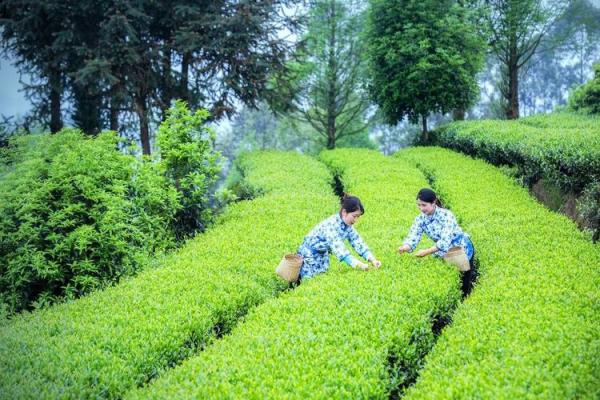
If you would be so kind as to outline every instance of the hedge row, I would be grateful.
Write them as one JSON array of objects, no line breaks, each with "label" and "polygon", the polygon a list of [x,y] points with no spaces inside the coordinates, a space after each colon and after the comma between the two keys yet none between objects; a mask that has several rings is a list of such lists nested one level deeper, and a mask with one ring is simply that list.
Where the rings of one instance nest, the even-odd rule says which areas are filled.
[{"label": "hedge row", "polygon": [[397,256],[394,251],[416,215],[414,195],[426,182],[422,174],[412,166],[400,163],[369,150],[337,150],[322,154],[321,158],[340,175],[346,190],[359,196],[365,205],[366,213],[358,222],[357,229],[383,263],[382,269],[365,272],[334,264],[328,273],[306,280],[295,290],[256,307],[231,334],[145,388],[134,390],[125,397],[131,399],[163,398],[324,399],[388,398],[395,395],[414,378],[423,356],[433,346],[432,320],[449,315],[460,299],[457,272],[438,261]]},{"label": "hedge row", "polygon": [[596,117],[560,113],[547,116],[536,116],[515,121],[497,121],[491,120],[454,122],[433,132],[434,140],[437,144],[485,159],[494,164],[504,164],[516,166],[528,185],[545,176],[564,190],[579,193],[589,184],[600,179],[600,118]]},{"label": "hedge row", "polygon": [[[300,241],[304,233],[337,203],[330,186],[331,176],[323,165],[310,158],[291,153],[261,153],[243,157],[244,178],[253,186],[264,186],[264,197],[233,204],[222,216],[216,227],[186,244],[181,250],[165,259],[160,268],[149,270],[116,286],[72,302],[16,318],[8,325],[0,328],[0,398],[120,398],[128,389],[143,384],[197,351],[231,328],[248,309],[275,295],[285,287],[272,272],[283,253],[290,250],[289,245]],[[279,171],[266,182],[261,178],[274,169]]]},{"label": "hedge row", "polygon": [[410,161],[433,177],[434,185],[443,197],[464,220],[464,227],[473,237],[480,263],[481,275],[476,289],[454,314],[452,325],[445,330],[431,353],[415,386],[408,391],[406,399],[473,398],[507,399],[540,398],[557,399],[600,398],[600,290],[600,254],[570,220],[548,210],[532,199],[524,188],[519,187],[497,169],[482,161],[474,160],[441,148],[416,148],[398,152],[398,162]]},{"label": "hedge row", "polygon": [[579,113],[567,112],[555,112],[548,114],[538,114],[519,119],[518,121],[520,124],[532,126],[545,129],[552,128],[564,130],[566,132],[578,130],[588,132],[593,135],[600,134],[600,117],[596,116],[585,116]]}]

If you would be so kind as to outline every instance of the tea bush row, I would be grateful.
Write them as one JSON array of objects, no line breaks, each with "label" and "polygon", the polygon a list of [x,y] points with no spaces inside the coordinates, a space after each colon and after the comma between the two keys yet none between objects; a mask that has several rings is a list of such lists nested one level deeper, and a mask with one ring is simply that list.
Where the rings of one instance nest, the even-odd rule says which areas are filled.
[{"label": "tea bush row", "polygon": [[[262,153],[243,156],[244,177],[251,185],[263,187],[264,196],[231,205],[214,228],[190,241],[178,251],[162,260],[160,267],[142,272],[137,277],[125,280],[118,285],[71,302],[20,316],[0,328],[0,398],[120,398],[127,390],[147,382],[201,349],[226,332],[252,307],[275,295],[285,287],[273,273],[274,268],[291,243],[299,242],[306,231],[338,203],[330,188],[331,175],[323,165],[312,159],[292,153]],[[265,178],[271,170],[277,170],[278,174]]]},{"label": "tea bush row", "polygon": [[257,307],[227,336],[148,386],[129,393],[127,399],[163,398],[328,399],[389,398],[397,394],[414,379],[423,357],[435,342],[432,324],[439,316],[447,318],[460,299],[457,272],[439,261],[402,257],[394,253],[417,213],[414,199],[415,193],[427,183],[421,173],[407,163],[400,163],[369,150],[338,150],[321,154],[321,158],[341,179],[345,190],[360,197],[366,209],[355,228],[383,263],[383,268],[366,272],[335,263],[328,272],[305,281],[294,290]]},{"label": "tea bush row", "polygon": [[527,184],[533,184],[544,176],[566,192],[581,193],[588,184],[600,180],[600,117],[566,113],[557,113],[552,115],[534,116],[514,121],[484,120],[455,122],[441,128],[434,132],[435,142],[442,146],[461,151],[467,154],[483,158],[496,165],[503,164],[516,166]]},{"label": "tea bush row", "polygon": [[474,160],[446,149],[434,148],[415,148],[398,152],[397,157],[400,162],[410,161],[432,177],[436,189],[462,218],[465,230],[470,233],[476,246],[481,273],[477,286],[470,296],[456,311],[451,325],[444,330],[432,352],[427,356],[425,366],[415,386],[408,391],[406,399],[472,398],[519,399],[600,398],[600,323],[598,318],[600,299],[600,252],[585,237],[569,219],[550,211],[536,202],[524,188],[518,186],[496,168],[480,160]]}]

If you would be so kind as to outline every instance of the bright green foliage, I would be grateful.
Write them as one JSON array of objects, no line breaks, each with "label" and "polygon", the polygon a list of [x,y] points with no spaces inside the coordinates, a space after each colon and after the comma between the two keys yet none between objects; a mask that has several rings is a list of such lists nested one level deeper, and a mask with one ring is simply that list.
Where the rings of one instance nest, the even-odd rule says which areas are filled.
[{"label": "bright green foliage", "polygon": [[55,135],[36,135],[15,137],[5,159],[8,164],[0,168],[0,295],[8,305],[10,312],[51,303],[63,296],[73,298],[110,284],[140,268],[148,255],[174,245],[174,239],[170,227],[178,207],[175,191],[154,165],[137,161],[134,156],[124,154],[117,149],[118,139],[114,133],[106,132],[94,139],[87,138],[79,131],[66,129]]},{"label": "bright green foliage", "polygon": [[383,263],[383,269],[365,272],[335,265],[327,273],[305,281],[295,290],[258,306],[229,336],[209,347],[201,354],[166,374],[148,387],[130,392],[126,399],[165,398],[329,399],[388,398],[401,386],[413,379],[425,353],[431,348],[435,339],[431,327],[434,316],[448,316],[460,299],[456,271],[439,261],[398,256],[394,252],[395,245],[400,243],[417,213],[414,201],[415,192],[427,183],[422,174],[406,163],[399,163],[374,151],[345,149],[322,153],[321,158],[340,175],[346,190],[360,197],[366,209],[356,228]]},{"label": "bright green foliage", "polygon": [[519,187],[501,172],[482,161],[473,160],[445,149],[433,148],[415,148],[397,153],[401,162],[410,160],[431,176],[435,187],[444,199],[463,220],[462,226],[472,235],[480,264],[481,274],[476,288],[454,314],[452,325],[444,330],[432,352],[427,356],[425,366],[415,386],[408,391],[405,399],[475,399],[515,399],[538,398],[549,399],[598,398],[600,393],[600,325],[598,318],[600,299],[600,254],[570,220],[548,210],[531,198],[526,189]]},{"label": "bright green foliage", "polygon": [[[161,267],[143,272],[119,285],[72,302],[18,317],[0,329],[0,398],[120,398],[128,389],[141,385],[208,344],[217,336],[227,332],[248,309],[274,295],[286,286],[274,275],[274,269],[283,254],[294,250],[307,230],[330,212],[337,202],[330,189],[331,177],[325,167],[314,160],[294,153],[261,153],[246,155],[243,160],[244,177],[256,188],[264,183],[264,196],[254,200],[240,202],[230,206],[213,229],[186,244],[181,250],[163,260]],[[278,171],[277,175],[267,177],[271,171]]]},{"label": "bright green foliage", "polygon": [[451,123],[435,132],[435,140],[439,145],[459,150],[468,154],[483,158],[494,164],[516,165],[527,183],[533,183],[542,177],[546,177],[565,191],[581,192],[585,186],[591,182],[600,180],[600,119],[596,117],[574,116],[565,112],[548,116],[536,116],[516,121],[501,121],[497,120],[469,121]]},{"label": "bright green foliage", "polygon": [[568,132],[573,131],[586,131],[593,135],[600,135],[600,117],[594,116],[582,116],[581,114],[569,112],[554,112],[549,114],[537,114],[520,119],[519,123],[540,128],[552,128],[564,130]]},{"label": "bright green foliage", "polygon": [[193,235],[197,230],[204,230],[206,223],[212,219],[212,211],[209,205],[211,192],[220,172],[220,168],[218,164],[219,154],[213,150],[214,134],[204,123],[209,115],[206,110],[200,109],[194,113],[190,112],[185,101],[178,100],[168,112],[167,118],[160,126],[157,133],[157,144],[160,156],[160,165],[164,170],[167,177],[177,189],[179,195],[178,199],[181,204],[176,216],[176,235],[180,238]]},{"label": "bright green foliage", "polygon": [[478,91],[475,75],[482,65],[484,41],[476,34],[475,28],[469,20],[468,11],[461,3],[453,0],[371,0],[367,35],[368,41],[367,55],[372,79],[370,90],[372,97],[379,106],[388,121],[393,124],[407,117],[414,123],[434,112],[446,113],[455,109],[466,109],[476,99]]},{"label": "bright green foliage", "polygon": [[591,114],[600,114],[600,62],[594,65],[594,71],[595,75],[593,79],[575,90],[569,99],[569,106],[574,110],[580,111]]}]

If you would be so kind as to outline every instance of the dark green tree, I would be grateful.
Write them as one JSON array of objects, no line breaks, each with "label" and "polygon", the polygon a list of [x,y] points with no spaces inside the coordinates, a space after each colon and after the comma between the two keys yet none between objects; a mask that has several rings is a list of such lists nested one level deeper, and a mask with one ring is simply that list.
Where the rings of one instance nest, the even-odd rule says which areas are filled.
[{"label": "dark green tree", "polygon": [[66,64],[69,90],[71,95],[70,99],[73,106],[71,117],[75,126],[79,128],[85,133],[94,135],[99,133],[104,127],[102,112],[103,107],[102,84],[96,75],[88,81],[81,79],[81,75],[78,73],[93,56],[93,49],[99,48],[101,38],[98,34],[103,17],[106,12],[107,3],[96,3],[92,6],[89,2],[81,1],[71,5],[69,9],[73,16],[70,20],[72,28],[70,30],[73,37],[73,44],[66,54],[67,60]]},{"label": "dark green tree", "polygon": [[479,93],[475,76],[482,64],[484,43],[471,22],[470,10],[460,2],[451,0],[437,1],[397,0],[370,0],[367,35],[368,41],[367,54],[368,54],[371,96],[379,106],[387,122],[394,125],[406,116],[412,123],[422,122],[423,140],[428,141],[427,116],[435,112],[446,113],[456,109],[463,110],[471,106]]},{"label": "dark green tree", "polygon": [[126,2],[100,3],[96,9],[102,13],[94,33],[97,43],[85,42],[79,44],[81,59],[76,60],[74,70],[72,74],[74,85],[82,88],[82,102],[75,101],[75,110],[74,121],[78,121],[77,113],[81,113],[84,118],[85,113],[78,110],[88,94],[97,108],[97,99],[100,99],[100,116],[102,123],[102,128],[108,128],[115,131],[120,131],[119,117],[122,112],[130,110],[132,102],[131,90],[134,82],[126,78],[131,77],[140,58],[138,53],[139,43],[135,17],[144,16]]},{"label": "dark green tree", "polygon": [[[295,0],[245,1],[222,0],[220,1],[207,1],[187,9],[188,16],[184,25],[179,28],[175,37],[182,61],[189,59],[189,95],[195,97],[193,104],[197,102],[209,110],[213,118],[218,118],[227,113],[233,113],[235,99],[247,105],[255,106],[260,99],[266,95],[268,79],[276,72],[285,69],[291,52],[295,49],[295,40],[292,34],[298,31],[301,24],[297,14],[291,11],[299,1]],[[182,70],[188,67],[182,63]]]},{"label": "dark green tree", "polygon": [[17,67],[20,73],[26,75],[32,75],[32,82],[25,87],[26,94],[34,106],[34,111],[39,118],[49,124],[50,130],[54,133],[60,130],[63,125],[61,107],[65,91],[67,52],[73,43],[71,33],[69,29],[69,6],[66,2],[50,0],[46,1],[24,0],[4,0],[0,5],[0,43],[4,56],[15,58]]},{"label": "dark green tree", "polygon": [[158,119],[164,119],[172,101],[178,98],[186,99],[193,108],[203,107],[211,109],[213,119],[233,111],[236,101],[252,105],[265,95],[267,78],[275,71],[285,68],[288,57],[295,47],[294,33],[299,25],[296,13],[289,13],[300,0],[240,1],[235,0],[203,1],[177,0],[160,2],[145,0],[113,0],[102,2],[64,2],[21,0],[6,0],[1,3],[1,43],[5,54],[15,59],[22,72],[32,74],[35,85],[30,86],[31,97],[38,99],[42,116],[48,116],[52,132],[61,127],[61,99],[69,97],[74,108],[72,117],[76,124],[92,133],[109,126],[113,129],[119,128],[119,115],[136,114],[144,154],[151,153],[152,129]]}]

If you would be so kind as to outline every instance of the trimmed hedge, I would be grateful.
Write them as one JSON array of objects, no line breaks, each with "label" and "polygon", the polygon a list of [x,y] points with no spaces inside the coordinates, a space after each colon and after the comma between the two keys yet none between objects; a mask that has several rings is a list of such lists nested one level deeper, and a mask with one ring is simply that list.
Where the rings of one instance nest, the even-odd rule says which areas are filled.
[{"label": "trimmed hedge", "polygon": [[416,148],[398,152],[398,162],[412,161],[433,178],[435,188],[463,219],[464,227],[473,237],[479,259],[481,275],[476,288],[454,315],[452,325],[445,329],[434,349],[426,358],[426,364],[415,386],[407,392],[406,399],[473,398],[497,399],[534,398],[563,399],[600,398],[600,307],[600,254],[571,221],[546,209],[529,196],[526,189],[519,187],[497,169],[482,161],[474,160],[441,148]]},{"label": "trimmed hedge", "polygon": [[[323,165],[307,157],[292,153],[262,153],[243,156],[245,180],[256,186],[264,185],[264,197],[231,205],[214,228],[186,244],[181,250],[165,259],[161,268],[146,271],[113,287],[75,301],[17,317],[6,326],[0,327],[0,398],[120,398],[128,389],[143,384],[197,351],[230,329],[248,309],[275,295],[285,287],[272,272],[284,252],[292,250],[289,244],[299,242],[305,232],[327,214],[336,201],[330,186],[331,176]],[[263,182],[266,171],[279,170],[277,175]]]},{"label": "trimmed hedge", "polygon": [[496,165],[505,164],[516,166],[528,185],[532,184],[542,177],[546,177],[565,191],[580,193],[589,183],[600,180],[600,118],[564,113],[560,113],[547,116],[535,116],[515,121],[505,121],[491,120],[454,122],[440,128],[433,132],[434,142],[442,146],[461,151],[467,154],[483,158]]},{"label": "trimmed hedge", "polygon": [[227,336],[198,356],[188,360],[147,387],[132,391],[125,397],[131,399],[164,398],[212,398],[291,399],[388,398],[396,395],[413,379],[424,355],[433,345],[432,321],[438,317],[447,318],[460,299],[457,272],[437,260],[397,256],[394,249],[410,226],[417,212],[413,196],[426,182],[422,174],[414,168],[367,150],[336,150],[320,156],[341,178],[347,191],[359,196],[365,205],[366,213],[359,221],[357,230],[384,264],[380,270],[365,272],[334,264],[328,273],[306,280],[295,290],[263,304],[255,309]]},{"label": "trimmed hedge", "polygon": [[600,117],[596,116],[585,116],[578,113],[568,112],[554,112],[549,114],[537,114],[519,119],[518,121],[520,124],[547,129],[558,129],[562,130],[566,133],[578,130],[588,132],[593,135],[597,135],[600,134]]}]

